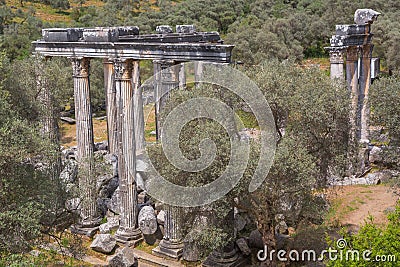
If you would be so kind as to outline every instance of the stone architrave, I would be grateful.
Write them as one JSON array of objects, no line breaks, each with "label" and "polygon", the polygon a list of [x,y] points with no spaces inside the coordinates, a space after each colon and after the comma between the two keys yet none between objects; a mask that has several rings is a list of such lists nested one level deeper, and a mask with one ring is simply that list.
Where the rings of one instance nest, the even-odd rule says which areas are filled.
[{"label": "stone architrave", "polygon": [[165,106],[167,101],[169,97],[169,91],[179,87],[179,65],[176,65],[176,62],[171,60],[153,60],[154,68],[154,89],[155,107],[156,129],[156,138],[158,141],[161,137],[161,131],[162,123],[160,119],[160,114]]},{"label": "stone architrave", "polygon": [[132,76],[133,65],[138,63],[138,61],[128,60],[122,60],[116,59],[114,63],[115,80],[116,88],[116,97],[118,116],[117,122],[118,126],[118,163],[119,185],[119,203],[121,211],[120,218],[120,226],[115,234],[117,241],[125,243],[129,242],[134,246],[142,239],[142,235],[137,223],[137,216],[138,212],[137,203],[137,193],[135,177],[136,171],[136,154],[134,124],[134,108],[133,89],[131,80]]},{"label": "stone architrave", "polygon": [[108,141],[108,145],[110,154],[114,154],[117,155],[117,146],[118,148],[117,139],[118,135],[117,122],[117,115],[116,96],[116,92],[114,76],[114,65],[113,61],[105,58],[103,63],[104,69],[104,82],[106,97],[106,109],[107,119]]},{"label": "stone architrave", "polygon": [[[100,219],[96,202],[97,195],[96,188],[96,178],[94,174],[94,146],[93,135],[92,112],[90,97],[89,71],[90,61],[88,58],[72,58],[73,76],[74,86],[75,111],[77,138],[77,159],[79,163],[79,169],[78,173],[79,181],[79,186],[81,197],[81,220],[76,227],[77,232],[86,234],[85,228],[90,228],[89,231],[92,231],[93,227],[97,227],[100,223]],[[77,230],[79,227],[82,231]]]},{"label": "stone architrave", "polygon": [[329,50],[330,58],[330,77],[333,79],[344,79],[344,61],[343,57],[344,49],[342,48],[333,48]]}]

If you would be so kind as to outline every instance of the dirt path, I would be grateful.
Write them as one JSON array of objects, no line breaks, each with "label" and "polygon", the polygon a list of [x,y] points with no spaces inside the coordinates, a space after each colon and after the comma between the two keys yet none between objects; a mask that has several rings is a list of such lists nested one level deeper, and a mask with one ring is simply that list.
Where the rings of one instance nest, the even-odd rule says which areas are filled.
[{"label": "dirt path", "polygon": [[382,185],[373,185],[369,186],[357,185],[352,186],[347,186],[337,187],[331,190],[328,195],[332,202],[333,211],[330,218],[331,222],[335,221],[341,225],[347,225],[357,228],[367,220],[370,215],[373,216],[375,224],[385,224],[388,222],[387,217],[387,210],[395,207],[398,196],[396,196],[388,186]]}]

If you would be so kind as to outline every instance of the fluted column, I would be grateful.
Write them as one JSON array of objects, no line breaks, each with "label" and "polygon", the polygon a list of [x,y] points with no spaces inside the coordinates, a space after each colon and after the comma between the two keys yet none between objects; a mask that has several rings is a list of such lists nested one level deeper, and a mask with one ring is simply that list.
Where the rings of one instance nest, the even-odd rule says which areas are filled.
[{"label": "fluted column", "polygon": [[359,97],[358,80],[358,62],[359,56],[357,47],[348,47],[346,55],[346,77],[348,89],[351,95],[351,115],[350,119],[351,127],[351,137],[355,140],[359,140],[359,132],[358,128],[359,122],[358,101]]},{"label": "fluted column", "polygon": [[[183,241],[181,225],[182,213],[182,208],[165,204],[165,211],[164,236],[158,247],[153,249],[153,253],[157,255],[170,257],[175,259],[180,258],[183,252]],[[179,70],[181,66],[172,61],[154,61],[155,83],[156,114],[157,139],[161,137],[161,122],[159,118],[159,115],[162,111],[169,96],[169,91],[176,88],[179,88]]]},{"label": "fluted column", "polygon": [[159,256],[167,256],[176,259],[180,258],[182,256],[184,244],[183,245],[182,224],[183,216],[182,211],[182,207],[178,207],[165,204],[164,206],[165,208],[164,235],[158,247],[153,249],[153,253]]},{"label": "fluted column", "polygon": [[154,68],[154,88],[155,108],[156,130],[156,137],[158,141],[161,136],[161,128],[162,122],[160,119],[160,114],[165,106],[169,96],[169,91],[175,88],[179,88],[179,71],[178,67],[174,61],[168,60],[153,60]]},{"label": "fluted column", "polygon": [[331,79],[336,79],[336,78],[340,79],[344,79],[344,68],[343,49],[339,48],[340,49],[331,48],[329,52],[330,56],[330,75]]},{"label": "fluted column", "polygon": [[77,143],[77,157],[79,164],[79,185],[81,196],[81,217],[80,227],[93,227],[98,225],[100,220],[98,213],[96,201],[96,178],[94,174],[94,146],[93,135],[92,110],[90,100],[90,94],[89,71],[90,60],[87,58],[73,58],[72,61],[74,85],[75,113],[76,121]]},{"label": "fluted column", "polygon": [[183,90],[186,89],[186,76],[185,67],[185,63],[180,63],[179,70],[179,89]]},{"label": "fluted column", "polygon": [[[115,236],[118,241],[125,243],[129,241],[134,245],[142,238],[140,229],[138,228],[137,221],[138,210],[137,207],[137,194],[135,178],[136,168],[136,152],[135,143],[134,120],[134,112],[133,89],[131,80],[132,78],[133,60],[116,60],[114,64],[116,91],[116,98],[118,114],[118,163],[119,185],[119,203],[121,212],[120,216],[120,226]],[[134,64],[139,64],[136,60]]]},{"label": "fluted column", "polygon": [[200,85],[200,83],[199,81],[201,80],[203,73],[203,62],[199,61],[195,61],[194,64],[194,74],[195,86],[197,89]]},{"label": "fluted column", "polygon": [[134,103],[134,126],[136,146],[136,154],[140,154],[144,151],[145,147],[145,138],[144,115],[143,104],[142,91],[140,77],[140,72],[139,61],[133,61],[132,76],[133,97]]},{"label": "fluted column", "polygon": [[117,128],[117,114],[116,95],[116,91],[114,77],[114,66],[112,61],[108,59],[104,59],[103,65],[104,67],[104,83],[106,95],[106,105],[107,123],[108,137],[108,141],[109,153],[117,155],[117,133],[118,135]]},{"label": "fluted column", "polygon": [[363,142],[368,142],[369,134],[368,135],[369,115],[368,98],[369,90],[371,83],[371,61],[372,55],[373,45],[364,45],[361,49],[361,61],[359,83],[360,91],[359,100],[359,109],[361,114],[360,125],[360,140]]},{"label": "fluted column", "polygon": [[358,79],[358,67],[359,51],[358,47],[349,47],[346,51],[346,78],[348,90],[350,94],[351,100],[350,123],[350,127],[348,155],[348,167],[349,175],[354,174],[357,170],[358,152],[359,130],[359,123],[358,100],[359,96]]},{"label": "fluted column", "polygon": [[54,146],[58,153],[56,154],[54,158],[49,159],[50,168],[49,173],[52,179],[55,179],[59,177],[61,170],[61,160],[60,145],[59,130],[56,109],[54,102],[54,97],[48,84],[46,75],[45,70],[45,64],[49,58],[38,58],[36,64],[35,68],[36,80],[38,92],[38,99],[40,103],[40,114],[41,133],[44,138],[49,140]]}]

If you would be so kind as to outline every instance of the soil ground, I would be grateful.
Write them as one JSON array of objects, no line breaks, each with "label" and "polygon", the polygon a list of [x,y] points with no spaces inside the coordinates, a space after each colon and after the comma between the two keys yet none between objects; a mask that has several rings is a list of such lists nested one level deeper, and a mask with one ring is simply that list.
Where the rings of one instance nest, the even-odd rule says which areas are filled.
[{"label": "soil ground", "polygon": [[352,186],[342,186],[333,188],[329,190],[328,195],[329,200],[331,200],[331,210],[327,218],[328,222],[340,226],[347,226],[357,231],[360,226],[364,224],[367,219],[371,216],[373,217],[373,222],[379,225],[384,225],[388,223],[387,214],[390,209],[394,208],[399,197],[395,195],[389,186],[383,185],[372,185],[368,186],[364,185],[356,185]]}]

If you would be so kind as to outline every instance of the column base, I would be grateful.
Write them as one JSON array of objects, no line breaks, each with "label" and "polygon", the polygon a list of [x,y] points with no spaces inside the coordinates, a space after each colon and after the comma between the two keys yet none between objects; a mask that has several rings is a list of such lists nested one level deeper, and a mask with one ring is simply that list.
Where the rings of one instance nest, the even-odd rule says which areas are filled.
[{"label": "column base", "polygon": [[165,257],[173,259],[178,260],[180,259],[183,253],[183,246],[184,246],[183,242],[177,242],[177,243],[169,241],[163,239],[157,247],[152,250],[152,254],[153,254],[160,257]]},{"label": "column base", "polygon": [[127,228],[119,227],[119,228],[115,234],[116,241],[122,243],[131,247],[136,247],[143,239],[142,233],[141,232],[139,228]]},{"label": "column base", "polygon": [[75,224],[70,227],[70,229],[71,233],[81,235],[85,235],[91,238],[96,234],[99,229],[99,226],[89,227],[78,224]]},{"label": "column base", "polygon": [[82,220],[75,224],[70,227],[71,232],[75,234],[84,235],[89,236],[87,237],[92,237],[95,235],[99,228],[100,223],[102,218],[100,217],[98,217],[94,219],[90,219]]},{"label": "column base", "polygon": [[239,252],[238,252],[235,248],[228,252],[214,251],[206,258],[206,260],[202,263],[202,267],[243,267],[248,266],[248,259],[246,258]]}]

